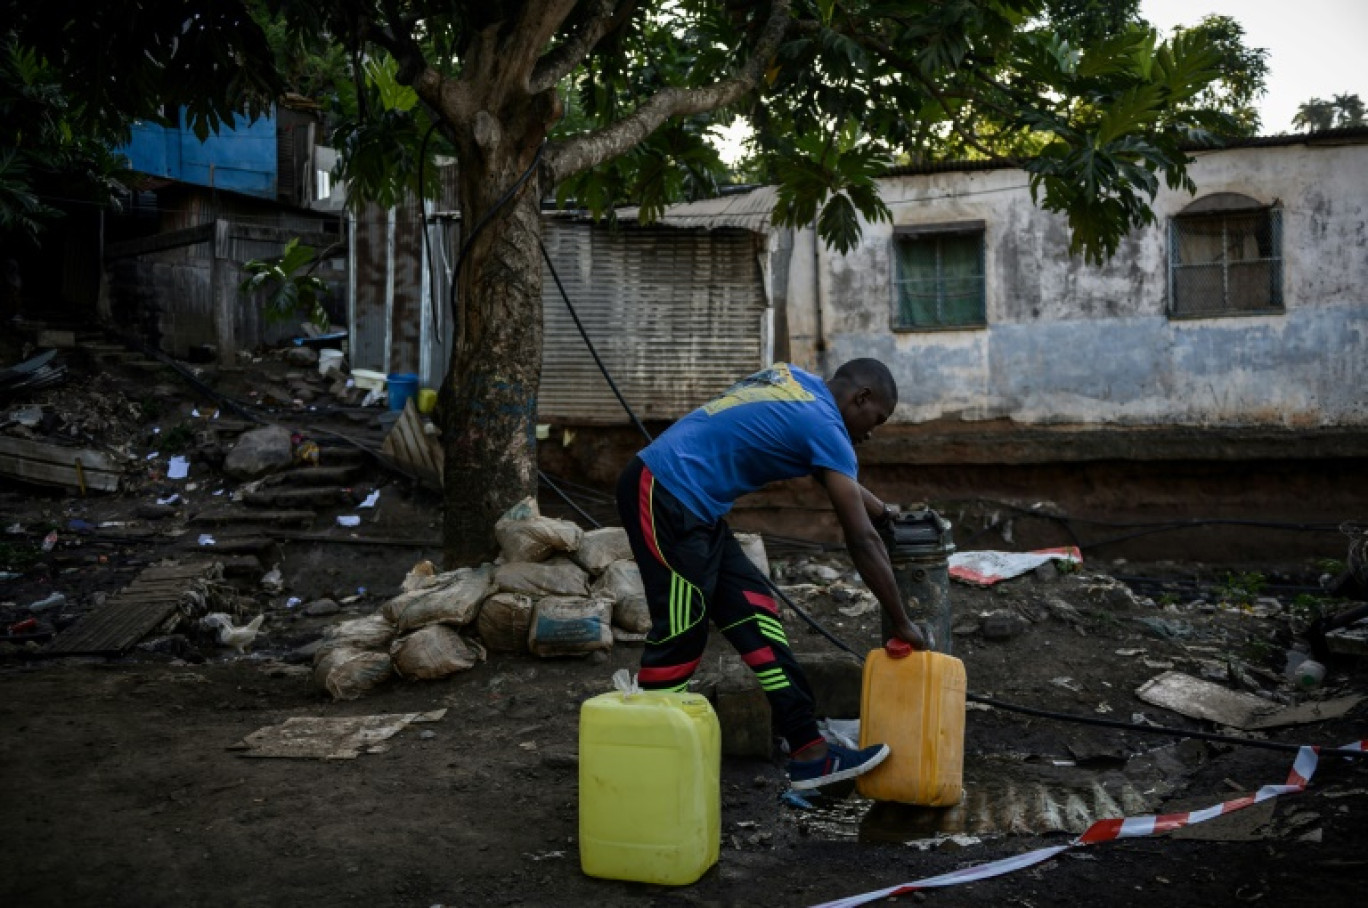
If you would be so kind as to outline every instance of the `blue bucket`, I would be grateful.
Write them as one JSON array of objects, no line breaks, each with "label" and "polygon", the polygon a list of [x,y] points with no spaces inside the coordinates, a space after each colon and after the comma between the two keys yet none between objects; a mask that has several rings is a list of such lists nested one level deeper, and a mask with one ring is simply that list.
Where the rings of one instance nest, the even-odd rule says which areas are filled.
[{"label": "blue bucket", "polygon": [[389,410],[394,411],[402,411],[408,401],[416,396],[419,384],[419,379],[417,375],[412,373],[392,373],[387,376]]}]

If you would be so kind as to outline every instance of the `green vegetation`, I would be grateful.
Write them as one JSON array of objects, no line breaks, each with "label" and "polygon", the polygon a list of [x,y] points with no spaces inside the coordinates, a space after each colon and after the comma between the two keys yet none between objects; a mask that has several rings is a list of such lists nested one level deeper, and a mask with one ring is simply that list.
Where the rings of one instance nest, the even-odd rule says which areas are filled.
[{"label": "green vegetation", "polygon": [[297,237],[291,239],[280,257],[272,260],[251,260],[243,264],[243,271],[250,275],[239,284],[239,291],[245,295],[265,292],[263,308],[268,321],[278,323],[302,317],[322,327],[329,325],[329,318],[321,303],[328,291],[325,282],[312,274],[320,260],[315,254],[314,248],[300,243]]},{"label": "green vegetation", "polygon": [[1252,605],[1266,586],[1266,578],[1263,574],[1256,572],[1246,573],[1228,573],[1223,583],[1217,588],[1217,592],[1222,601],[1237,605],[1245,606]]}]

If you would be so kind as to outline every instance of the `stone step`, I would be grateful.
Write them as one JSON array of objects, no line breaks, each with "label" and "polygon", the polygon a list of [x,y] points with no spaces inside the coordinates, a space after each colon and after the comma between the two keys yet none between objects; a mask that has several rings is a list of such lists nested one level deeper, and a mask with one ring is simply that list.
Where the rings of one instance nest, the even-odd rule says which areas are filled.
[{"label": "stone step", "polygon": [[281,488],[248,492],[243,495],[243,503],[253,508],[271,508],[298,509],[308,507],[316,508],[351,507],[357,503],[352,494],[345,489],[334,487],[312,487],[310,488]]},{"label": "stone step", "polygon": [[[296,468],[267,476],[261,481],[261,489],[282,486],[298,487],[331,486],[346,487],[362,473],[362,463],[358,462],[338,465],[322,465]],[[330,449],[326,454],[332,454]]]},{"label": "stone step", "polygon": [[310,525],[318,515],[313,510],[278,510],[232,509],[225,508],[201,512],[190,518],[190,523],[199,526],[221,526],[226,527],[258,524],[287,525]]}]

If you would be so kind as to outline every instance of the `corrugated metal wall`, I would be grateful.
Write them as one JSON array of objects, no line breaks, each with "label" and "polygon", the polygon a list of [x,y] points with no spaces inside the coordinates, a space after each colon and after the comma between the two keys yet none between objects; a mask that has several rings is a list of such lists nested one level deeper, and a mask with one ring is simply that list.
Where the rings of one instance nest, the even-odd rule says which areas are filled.
[{"label": "corrugated metal wall", "polygon": [[[412,196],[390,211],[370,203],[353,222],[350,360],[352,367],[387,372],[415,372],[425,386],[436,387],[446,372],[449,347],[448,280],[445,273],[454,259],[457,231],[447,227],[454,222],[444,218],[426,228],[434,245],[432,263],[425,258],[423,209]],[[429,211],[449,211],[456,206],[455,167],[443,166],[434,175],[442,187],[441,198],[426,205]]]},{"label": "corrugated metal wall", "polygon": [[[582,324],[625,398],[641,419],[675,419],[765,364],[767,305],[757,254],[757,236],[749,231],[624,227],[619,229],[551,217],[545,221],[544,242]],[[435,242],[433,261],[425,262],[416,206],[407,203],[392,214],[371,205],[356,221],[353,248],[354,284],[351,353],[352,368],[418,372],[423,385],[436,388],[446,373],[449,353],[450,317],[448,272],[459,246],[459,223],[443,216],[428,229]],[[538,414],[540,421],[619,425],[628,419],[581,337],[548,269],[543,282],[545,340]]]},{"label": "corrugated metal wall", "polygon": [[[756,235],[746,231],[624,227],[620,229],[549,219],[544,232],[547,250],[579,318],[622,395],[641,419],[676,419],[764,364],[764,327],[767,308],[757,256]],[[548,270],[543,287],[545,338],[539,405],[540,422],[623,423],[628,418],[590,354]]]}]

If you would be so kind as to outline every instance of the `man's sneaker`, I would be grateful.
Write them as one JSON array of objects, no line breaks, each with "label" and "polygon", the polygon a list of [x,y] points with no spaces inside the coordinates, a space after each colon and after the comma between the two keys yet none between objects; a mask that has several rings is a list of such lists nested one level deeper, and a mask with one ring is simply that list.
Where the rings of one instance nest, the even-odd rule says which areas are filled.
[{"label": "man's sneaker", "polygon": [[789,760],[788,773],[792,789],[803,790],[816,788],[844,780],[854,778],[878,766],[891,753],[887,744],[877,744],[857,751],[829,743],[827,756],[819,759],[803,761]]}]

